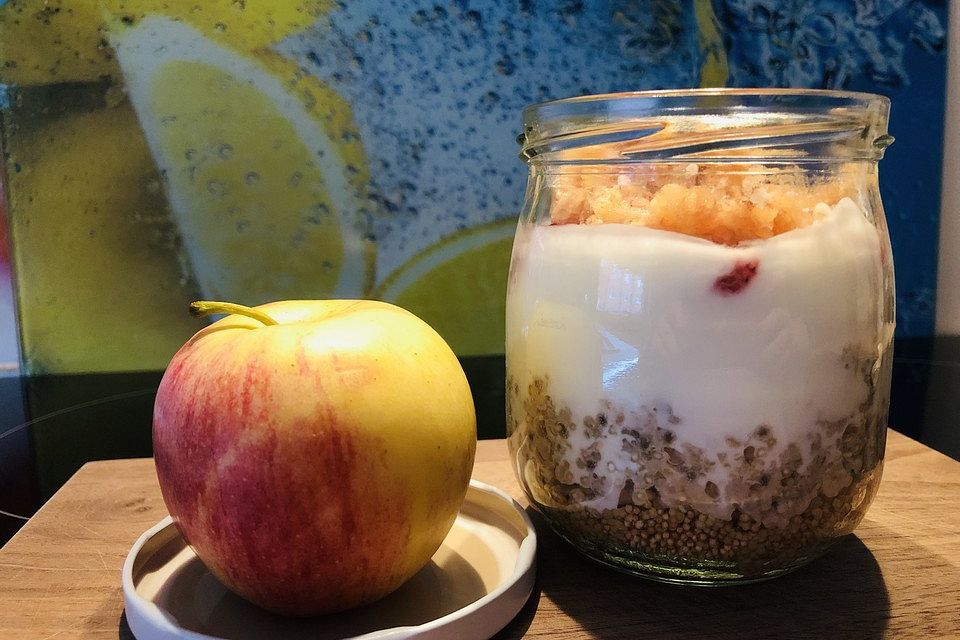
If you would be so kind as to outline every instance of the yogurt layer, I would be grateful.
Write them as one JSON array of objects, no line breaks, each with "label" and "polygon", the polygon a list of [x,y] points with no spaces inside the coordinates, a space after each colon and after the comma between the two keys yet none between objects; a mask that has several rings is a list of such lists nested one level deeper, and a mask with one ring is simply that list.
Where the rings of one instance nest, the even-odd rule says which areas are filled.
[{"label": "yogurt layer", "polygon": [[[625,224],[522,226],[517,238],[507,306],[507,357],[511,375],[522,401],[532,380],[548,380],[551,399],[569,410],[574,424],[606,410],[653,416],[677,441],[715,457],[760,433],[774,436],[765,441],[769,459],[781,456],[792,445],[807,465],[824,437],[841,436],[828,425],[850,418],[870,403],[893,334],[892,318],[878,301],[887,249],[877,230],[856,203],[845,197],[835,205],[817,204],[814,224],[769,238],[732,247],[673,232]],[[566,462],[575,470],[583,450],[593,446],[593,466],[609,480],[589,499],[589,506],[600,509],[616,508],[625,480],[643,472],[642,465],[618,437],[596,438],[583,428],[570,430]],[[719,463],[704,469],[700,485],[711,481],[720,494],[712,511],[727,515],[734,500],[728,471]]]}]

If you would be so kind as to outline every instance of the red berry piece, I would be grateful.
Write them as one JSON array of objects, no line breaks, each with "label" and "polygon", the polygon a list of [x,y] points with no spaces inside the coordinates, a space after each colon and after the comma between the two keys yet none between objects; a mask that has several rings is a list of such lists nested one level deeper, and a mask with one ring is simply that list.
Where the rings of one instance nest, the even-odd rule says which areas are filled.
[{"label": "red berry piece", "polygon": [[726,296],[737,294],[747,286],[757,274],[758,270],[758,259],[750,259],[752,260],[737,261],[732,269],[727,273],[717,278],[713,285],[714,290],[720,294]]}]

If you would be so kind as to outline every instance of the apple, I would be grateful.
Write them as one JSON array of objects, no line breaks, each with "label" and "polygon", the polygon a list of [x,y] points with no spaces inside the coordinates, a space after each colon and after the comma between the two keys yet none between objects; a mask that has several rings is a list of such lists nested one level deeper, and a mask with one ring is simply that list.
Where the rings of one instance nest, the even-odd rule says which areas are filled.
[{"label": "apple", "polygon": [[476,423],[471,391],[456,356],[438,334],[415,315],[387,303],[366,300],[280,301],[252,308],[226,303],[193,303],[195,314],[233,312],[195,334],[173,357],[160,383],[155,404],[152,433],[157,472],[164,501],[184,539],[216,577],[242,597],[272,612],[300,616],[334,612],[377,600],[397,588],[427,563],[452,527],[469,483],[476,446]]}]

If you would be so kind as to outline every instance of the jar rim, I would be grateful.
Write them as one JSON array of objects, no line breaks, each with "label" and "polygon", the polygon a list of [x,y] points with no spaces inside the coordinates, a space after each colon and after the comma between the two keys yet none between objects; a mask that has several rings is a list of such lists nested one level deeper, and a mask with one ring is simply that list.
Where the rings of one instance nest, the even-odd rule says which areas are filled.
[{"label": "jar rim", "polygon": [[710,96],[741,97],[787,97],[810,96],[821,100],[832,99],[836,101],[859,102],[866,106],[872,103],[884,103],[889,105],[890,99],[880,94],[866,92],[826,89],[784,88],[728,88],[724,87],[714,88],[671,89],[641,90],[573,96],[531,104],[524,109],[524,114],[552,105],[596,102],[627,99],[661,99],[690,98]]},{"label": "jar rim", "polygon": [[582,164],[586,159],[592,162],[695,161],[727,162],[732,161],[815,162],[861,160],[878,161],[893,139],[886,133],[891,100],[883,95],[861,92],[818,89],[750,88],[705,88],[621,92],[572,97],[529,105],[523,112],[523,133],[517,138],[522,147],[521,157],[530,162],[558,164]]}]

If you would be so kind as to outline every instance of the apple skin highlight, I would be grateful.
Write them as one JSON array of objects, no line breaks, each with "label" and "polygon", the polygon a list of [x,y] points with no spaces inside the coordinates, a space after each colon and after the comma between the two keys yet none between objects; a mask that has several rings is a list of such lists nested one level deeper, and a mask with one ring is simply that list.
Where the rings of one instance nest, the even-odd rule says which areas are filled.
[{"label": "apple skin highlight", "polygon": [[181,533],[214,575],[239,595],[271,611],[291,615],[312,615],[355,607],[389,594],[428,562],[453,524],[469,482],[476,442],[474,408],[467,383],[454,354],[434,331],[407,311],[374,301],[279,302],[258,307],[280,323],[269,327],[244,316],[231,315],[199,332],[174,356],[158,389],[153,429],[156,466],[164,500]]}]

